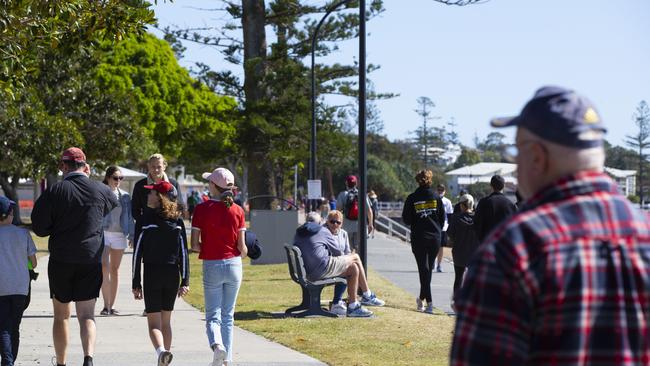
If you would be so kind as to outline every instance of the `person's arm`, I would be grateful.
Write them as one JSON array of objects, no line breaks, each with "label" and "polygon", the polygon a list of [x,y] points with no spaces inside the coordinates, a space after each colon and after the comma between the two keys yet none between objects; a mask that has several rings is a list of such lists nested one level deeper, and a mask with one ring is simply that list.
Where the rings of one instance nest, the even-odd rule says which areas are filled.
[{"label": "person's arm", "polygon": [[143,254],[143,246],[146,240],[146,231],[143,231],[138,239],[134,249],[133,258],[133,262],[132,266],[133,270],[132,285],[132,291],[133,289],[135,299],[139,299],[142,298],[141,273],[141,265]]},{"label": "person's arm", "polygon": [[439,225],[439,227],[443,230],[446,219],[446,212],[444,207],[444,203],[442,199],[438,197],[437,202],[439,208],[437,211],[437,218]]},{"label": "person's arm", "polygon": [[237,244],[237,248],[241,254],[242,259],[246,258],[248,251],[247,247],[245,243],[245,229],[241,229],[238,231]]},{"label": "person's arm", "polygon": [[48,189],[41,194],[36,201],[31,212],[32,228],[35,234],[41,237],[49,236],[52,232],[53,220],[53,206],[51,199],[50,190]]},{"label": "person's arm", "polygon": [[191,250],[194,252],[200,253],[201,249],[200,232],[201,232],[199,228],[192,227],[191,232],[191,236],[190,241],[191,239]]},{"label": "person's arm", "polygon": [[36,254],[37,250],[34,241],[33,241],[31,236],[28,231],[25,231],[25,237],[27,241],[27,252],[28,258],[31,263],[32,269],[37,267],[37,259]]},{"label": "person's arm", "polygon": [[406,225],[411,225],[413,221],[412,218],[413,213],[412,210],[411,200],[411,196],[408,196],[406,200],[403,205],[402,217],[403,221]]},{"label": "person's arm", "polygon": [[181,229],[179,245],[180,245],[179,252],[179,257],[181,260],[179,264],[181,275],[181,282],[178,294],[178,296],[183,296],[189,292],[189,286],[190,270],[188,250],[187,241],[187,236],[183,220],[179,218],[179,225]]},{"label": "person's arm", "polygon": [[530,289],[524,290],[521,285],[523,281],[519,281],[515,276],[519,276],[520,268],[503,268],[501,263],[508,262],[499,260],[494,248],[503,244],[499,242],[490,247],[485,247],[476,253],[468,268],[461,288],[457,293],[455,300],[456,314],[456,323],[450,356],[450,365],[468,366],[481,365],[525,365],[528,357],[535,312],[531,305],[535,302],[530,297]]},{"label": "person's arm", "polygon": [[33,269],[37,267],[37,259],[36,255],[29,255],[28,258],[31,264],[32,268]]},{"label": "person's arm", "polygon": [[473,227],[478,238],[479,242],[482,242],[484,238],[484,231],[483,227],[485,223],[484,213],[486,205],[484,199],[480,199],[475,210],[474,223]]},{"label": "person's arm", "polygon": [[128,229],[129,233],[128,236],[131,248],[133,246],[133,242],[135,237],[135,224],[132,213],[132,201],[131,197],[127,192],[125,201],[126,201],[126,209],[128,213],[129,217],[129,225]]}]

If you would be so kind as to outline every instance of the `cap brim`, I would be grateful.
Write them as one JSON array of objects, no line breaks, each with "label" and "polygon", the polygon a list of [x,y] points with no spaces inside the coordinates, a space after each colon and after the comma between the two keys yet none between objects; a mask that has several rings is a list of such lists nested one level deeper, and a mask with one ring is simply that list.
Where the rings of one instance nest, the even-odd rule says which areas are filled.
[{"label": "cap brim", "polygon": [[148,190],[154,189],[154,185],[146,185],[142,187],[146,188],[144,189],[150,189]]},{"label": "cap brim", "polygon": [[209,178],[212,173],[208,172],[205,172],[202,174],[202,178],[206,180],[209,180]]},{"label": "cap brim", "polygon": [[490,124],[492,127],[499,128],[507,127],[516,126],[520,123],[520,119],[519,116],[513,116],[509,117],[503,117],[495,118],[490,121]]}]

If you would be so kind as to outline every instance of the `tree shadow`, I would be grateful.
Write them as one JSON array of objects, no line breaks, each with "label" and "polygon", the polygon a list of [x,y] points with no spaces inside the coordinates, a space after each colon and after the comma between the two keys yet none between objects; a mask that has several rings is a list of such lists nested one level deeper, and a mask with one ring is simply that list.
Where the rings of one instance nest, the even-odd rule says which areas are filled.
[{"label": "tree shadow", "polygon": [[274,312],[258,311],[252,310],[254,311],[249,311],[235,312],[234,316],[235,320],[249,320],[270,319],[281,319],[288,318],[284,312]]}]

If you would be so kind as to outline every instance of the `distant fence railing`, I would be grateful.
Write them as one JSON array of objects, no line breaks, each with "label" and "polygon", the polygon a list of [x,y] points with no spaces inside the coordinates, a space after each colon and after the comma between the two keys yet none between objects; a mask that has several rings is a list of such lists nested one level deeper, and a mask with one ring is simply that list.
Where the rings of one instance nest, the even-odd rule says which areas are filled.
[{"label": "distant fence railing", "polygon": [[381,211],[401,211],[403,207],[403,202],[397,202],[379,201],[378,204],[378,209]]},{"label": "distant fence railing", "polygon": [[390,236],[398,238],[407,242],[410,242],[410,229],[399,223],[389,217],[385,215],[380,212],[375,222],[376,228],[380,231],[384,232]]}]

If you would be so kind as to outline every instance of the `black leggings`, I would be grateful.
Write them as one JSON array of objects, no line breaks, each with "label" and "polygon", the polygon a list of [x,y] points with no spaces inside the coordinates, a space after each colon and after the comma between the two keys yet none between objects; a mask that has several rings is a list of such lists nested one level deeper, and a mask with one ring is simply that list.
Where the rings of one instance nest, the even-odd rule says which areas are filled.
[{"label": "black leggings", "polygon": [[453,286],[453,295],[455,296],[456,293],[460,287],[462,283],[463,275],[465,270],[465,266],[458,266],[454,265],[455,277],[454,283]]},{"label": "black leggings", "polygon": [[434,262],[440,248],[439,241],[434,239],[426,240],[421,239],[417,241],[412,240],[412,251],[415,257],[418,269],[420,284],[420,293],[419,298],[427,301],[427,303],[432,303],[431,286],[431,281]]}]

